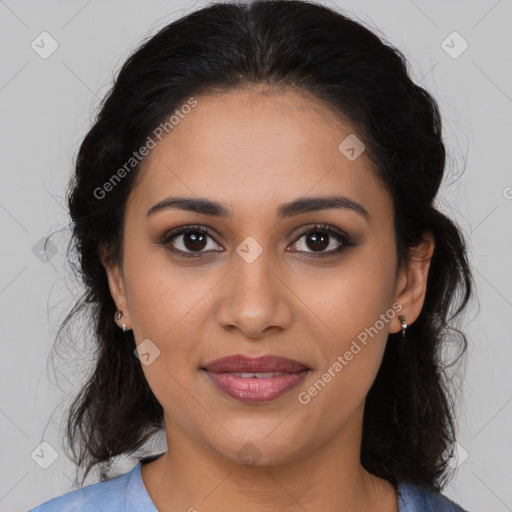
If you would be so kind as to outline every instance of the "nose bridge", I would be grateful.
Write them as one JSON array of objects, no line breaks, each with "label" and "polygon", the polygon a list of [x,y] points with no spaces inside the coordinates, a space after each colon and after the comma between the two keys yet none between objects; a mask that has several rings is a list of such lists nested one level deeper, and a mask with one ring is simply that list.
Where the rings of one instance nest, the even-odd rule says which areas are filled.
[{"label": "nose bridge", "polygon": [[231,291],[233,297],[237,297],[237,302],[244,301],[248,307],[251,303],[253,308],[259,303],[261,308],[264,306],[263,301],[268,305],[276,300],[275,282],[276,278],[271,269],[273,264],[271,260],[271,251],[265,249],[251,237],[249,237],[237,247],[233,263],[234,267],[233,274],[233,287]]},{"label": "nose bridge", "polygon": [[255,337],[270,326],[284,327],[290,318],[290,312],[283,293],[283,286],[276,274],[275,264],[272,260],[271,251],[264,249],[255,239],[247,238],[236,249],[236,254],[233,254],[233,268],[227,283],[223,287],[224,291],[221,295],[221,304],[218,310],[218,321],[223,327],[236,326],[248,336]]},{"label": "nose bridge", "polygon": [[[255,242],[248,240],[241,243],[236,250],[237,254],[234,258],[234,280],[239,284],[240,288],[245,287],[250,294],[255,294],[265,290],[270,292],[272,287],[271,280],[276,279],[271,269],[271,255],[269,250],[265,250],[258,243],[257,247]],[[272,294],[267,293],[267,296]]]}]

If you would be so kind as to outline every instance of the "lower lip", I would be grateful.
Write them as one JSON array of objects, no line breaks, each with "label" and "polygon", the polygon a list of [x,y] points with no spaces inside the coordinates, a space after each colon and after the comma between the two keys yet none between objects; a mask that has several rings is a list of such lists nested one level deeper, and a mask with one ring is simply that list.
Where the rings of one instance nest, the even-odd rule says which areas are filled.
[{"label": "lower lip", "polygon": [[277,376],[266,378],[249,377],[247,378],[238,377],[228,373],[215,373],[207,370],[203,370],[216,387],[228,395],[243,402],[250,403],[258,403],[270,401],[284,394],[299,384],[309,371],[309,369],[294,373],[287,373],[281,376]]}]

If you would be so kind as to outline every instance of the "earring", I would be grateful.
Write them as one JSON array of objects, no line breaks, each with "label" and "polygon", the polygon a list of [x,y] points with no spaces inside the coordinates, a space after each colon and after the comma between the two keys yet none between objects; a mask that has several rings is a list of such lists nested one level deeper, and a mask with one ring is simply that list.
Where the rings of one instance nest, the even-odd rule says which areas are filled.
[{"label": "earring", "polygon": [[402,336],[405,337],[406,330],[408,326],[408,325],[404,316],[399,316],[398,319],[400,320],[402,329]]},{"label": "earring", "polygon": [[[124,313],[120,310],[118,310],[115,315],[116,322],[117,321],[118,321],[122,318],[123,314]],[[126,332],[126,325],[124,322],[122,325],[123,332]]]}]

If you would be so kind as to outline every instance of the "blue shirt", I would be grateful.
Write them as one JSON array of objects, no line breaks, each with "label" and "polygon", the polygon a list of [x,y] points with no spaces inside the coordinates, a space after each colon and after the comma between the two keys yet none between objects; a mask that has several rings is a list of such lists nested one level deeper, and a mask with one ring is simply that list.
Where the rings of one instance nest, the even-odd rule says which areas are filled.
[{"label": "blue shirt", "polygon": [[[50,500],[30,510],[30,512],[158,512],[145,487],[141,475],[141,461],[139,461],[132,470],[109,480],[92,484],[65,494]],[[468,512],[440,494],[431,491],[425,488],[402,482],[398,487],[399,512]]]}]

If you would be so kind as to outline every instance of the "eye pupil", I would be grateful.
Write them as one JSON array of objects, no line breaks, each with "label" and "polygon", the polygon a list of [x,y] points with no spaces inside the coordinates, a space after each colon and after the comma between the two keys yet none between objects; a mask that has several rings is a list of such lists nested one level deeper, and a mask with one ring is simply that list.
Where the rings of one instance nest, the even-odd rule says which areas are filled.
[{"label": "eye pupil", "polygon": [[[328,244],[329,234],[319,232],[315,232],[308,235],[307,240],[308,247],[312,249],[321,251],[328,247],[329,243]],[[311,239],[313,242],[313,246],[310,245],[309,242]]]},{"label": "eye pupil", "polygon": [[[309,230],[301,234],[295,243],[301,245],[306,245],[309,251],[299,249],[299,253],[318,253],[314,256],[333,256],[340,253],[347,247],[354,247],[354,244],[350,242],[350,238],[327,225],[322,226],[314,226]],[[213,251],[204,251],[209,239],[212,238],[208,231],[196,226],[187,226],[176,230],[166,235],[161,244],[167,247],[172,252],[177,254],[181,257],[190,256],[198,257],[211,255]],[[339,247],[333,250],[325,250],[329,247],[332,237],[339,243]],[[174,247],[175,242],[183,248]],[[223,249],[217,249],[219,252]]]},{"label": "eye pupil", "polygon": [[184,234],[184,244],[187,249],[192,250],[201,250],[205,247],[206,243],[206,237],[203,233],[193,232],[189,232]]}]

